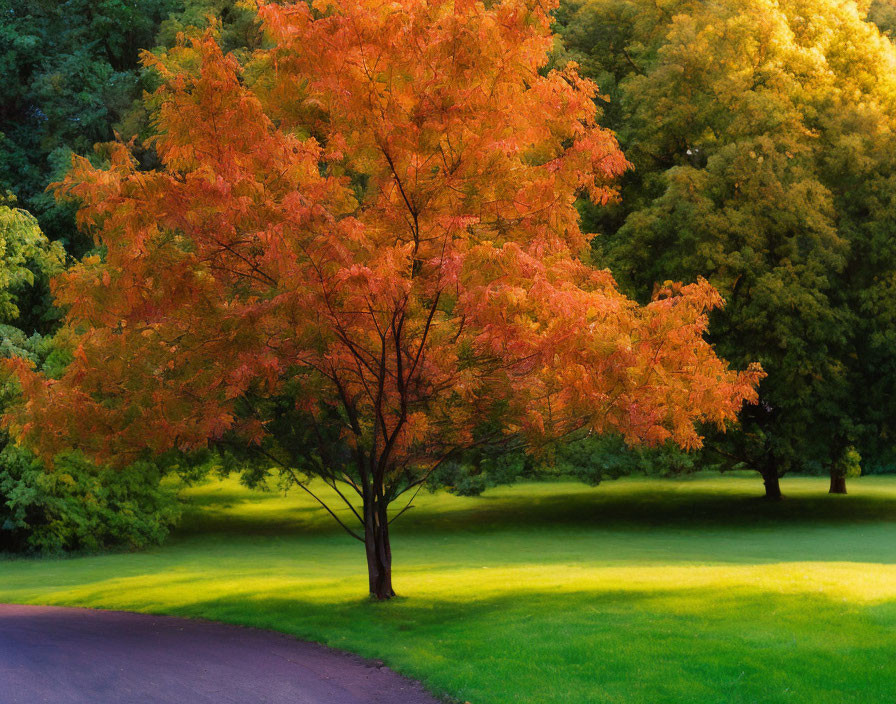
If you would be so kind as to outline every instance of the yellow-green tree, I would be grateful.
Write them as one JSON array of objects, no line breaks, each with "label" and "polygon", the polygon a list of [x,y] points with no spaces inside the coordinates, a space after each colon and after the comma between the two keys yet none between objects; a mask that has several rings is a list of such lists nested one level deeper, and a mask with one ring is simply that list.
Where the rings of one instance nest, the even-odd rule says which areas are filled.
[{"label": "yellow-green tree", "polygon": [[754,468],[762,474],[769,497],[780,496],[778,477],[788,470],[821,464],[837,475],[846,455],[857,450],[870,462],[884,462],[892,445],[893,394],[896,377],[893,288],[896,268],[896,167],[896,49],[855,4],[833,0],[721,0],[711,3],[688,0],[599,0],[566,7],[560,18],[567,50],[612,99],[605,107],[605,122],[615,129],[628,158],[636,166],[624,185],[621,204],[609,213],[589,210],[593,228],[604,235],[595,239],[594,250],[635,296],[648,297],[655,283],[707,273],[729,304],[715,316],[711,339],[729,360],[758,359],[769,374],[760,388],[760,403],[746,411],[739,430],[711,437],[708,446],[726,464]]},{"label": "yellow-green tree", "polygon": [[20,317],[21,312],[18,298],[25,288],[32,286],[39,275],[47,276],[58,271],[64,260],[64,252],[61,244],[49,242],[41,230],[35,217],[24,210],[8,205],[0,205],[0,322],[6,324]]}]

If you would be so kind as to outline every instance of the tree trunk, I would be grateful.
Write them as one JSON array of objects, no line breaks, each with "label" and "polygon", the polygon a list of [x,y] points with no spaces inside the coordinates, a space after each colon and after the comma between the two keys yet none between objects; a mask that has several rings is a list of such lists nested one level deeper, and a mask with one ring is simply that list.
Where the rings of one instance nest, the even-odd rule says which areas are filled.
[{"label": "tree trunk", "polygon": [[777,470],[771,469],[762,474],[765,488],[765,499],[779,501],[782,497]]},{"label": "tree trunk", "polygon": [[829,493],[834,494],[847,494],[846,481],[846,477],[831,472]]},{"label": "tree trunk", "polygon": [[366,502],[365,511],[365,543],[369,577],[369,588],[371,597],[381,601],[389,599],[395,596],[392,584],[392,559],[389,535],[388,515],[386,511],[387,507],[380,497]]}]

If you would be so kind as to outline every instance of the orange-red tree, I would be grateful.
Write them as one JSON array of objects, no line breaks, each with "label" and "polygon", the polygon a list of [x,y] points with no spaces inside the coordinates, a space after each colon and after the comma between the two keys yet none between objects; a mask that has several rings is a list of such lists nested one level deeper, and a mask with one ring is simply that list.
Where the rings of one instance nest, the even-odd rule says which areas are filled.
[{"label": "orange-red tree", "polygon": [[178,47],[161,60],[145,57],[162,75],[163,85],[148,101],[155,112],[160,169],[140,172],[126,145],[112,146],[107,169],[78,159],[59,191],[81,202],[80,221],[104,247],[104,255],[87,258],[56,282],[56,297],[63,306],[74,359],[61,379],[47,379],[18,364],[24,400],[6,419],[17,436],[49,456],[72,445],[101,460],[126,464],[139,455],[225,443],[250,448],[311,492],[307,479],[320,476],[348,506],[332,516],[366,546],[371,595],[392,597],[388,507],[399,495],[419,487],[430,471],[459,450],[512,437],[533,442],[578,431],[617,431],[633,441],[699,444],[697,422],[726,423],[753,394],[760,370],[735,373],[705,343],[706,311],[721,302],[707,282],[666,288],[646,307],[621,296],[609,272],[591,268],[576,256],[587,248],[573,203],[581,192],[600,203],[614,196],[612,181],[628,167],[613,136],[595,123],[594,86],[570,68],[546,72],[551,2],[511,0],[486,5],[468,0],[342,0],[261,7],[259,15],[273,47],[256,53],[246,67],[222,53],[211,36]]}]

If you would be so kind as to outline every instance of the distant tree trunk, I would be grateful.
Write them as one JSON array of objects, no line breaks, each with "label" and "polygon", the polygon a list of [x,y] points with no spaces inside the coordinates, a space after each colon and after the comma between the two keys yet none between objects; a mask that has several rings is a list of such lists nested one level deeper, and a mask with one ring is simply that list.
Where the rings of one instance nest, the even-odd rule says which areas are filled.
[{"label": "distant tree trunk", "polygon": [[778,473],[776,469],[773,468],[765,470],[762,474],[765,488],[765,499],[779,501],[782,497],[779,481]]},{"label": "distant tree trunk", "polygon": [[846,477],[837,473],[832,471],[830,477],[830,484],[829,493],[834,494],[847,494],[846,481]]},{"label": "distant tree trunk", "polygon": [[368,567],[370,595],[378,600],[386,600],[395,596],[392,584],[392,557],[390,544],[387,505],[381,496],[372,495],[365,503],[365,544]]}]

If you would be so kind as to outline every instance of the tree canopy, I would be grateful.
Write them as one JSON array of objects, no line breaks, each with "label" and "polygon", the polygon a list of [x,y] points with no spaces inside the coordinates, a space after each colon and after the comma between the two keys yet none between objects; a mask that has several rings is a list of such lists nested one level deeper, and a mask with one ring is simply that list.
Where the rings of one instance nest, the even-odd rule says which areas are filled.
[{"label": "tree canopy", "polygon": [[777,475],[814,464],[832,468],[856,448],[870,459],[891,445],[892,360],[890,298],[883,292],[893,275],[894,116],[896,111],[896,50],[855,4],[834,0],[722,0],[718,2],[630,0],[604,0],[567,6],[561,20],[569,53],[612,99],[604,109],[606,124],[616,130],[635,171],[623,183],[621,205],[607,211],[590,210],[585,217],[602,235],[593,242],[597,260],[611,267],[626,291],[644,300],[657,282],[705,274],[729,303],[713,315],[710,337],[722,354],[737,364],[758,359],[769,374],[760,387],[760,402],[745,411],[738,431],[710,439],[715,458],[761,471],[771,494],[777,494]]},{"label": "tree canopy", "polygon": [[59,277],[55,293],[67,312],[62,335],[75,358],[60,379],[49,379],[20,362],[15,366],[26,399],[8,418],[14,431],[50,460],[62,448],[79,448],[98,459],[126,465],[144,453],[201,448],[211,443],[243,447],[278,465],[308,492],[307,476],[320,476],[345,498],[363,533],[334,516],[366,545],[372,595],[392,596],[388,506],[396,497],[421,485],[431,471],[458,450],[488,443],[535,442],[579,431],[617,431],[634,443],[672,440],[688,448],[700,445],[699,424],[732,421],[762,374],[756,366],[733,372],[704,339],[708,312],[722,302],[708,282],[664,285],[646,306],[622,296],[610,274],[579,259],[587,244],[575,205],[577,193],[604,204],[616,195],[612,183],[628,166],[612,134],[596,123],[595,86],[570,67],[545,71],[552,40],[548,10],[540,3],[509,0],[486,7],[478,3],[353,0],[347,2],[264,6],[260,15],[274,46],[256,51],[244,67],[209,35],[147,60],[164,80],[152,99],[160,168],[142,172],[125,144],[108,146],[108,169],[79,158],[57,191],[80,202],[79,221],[104,248]]}]

